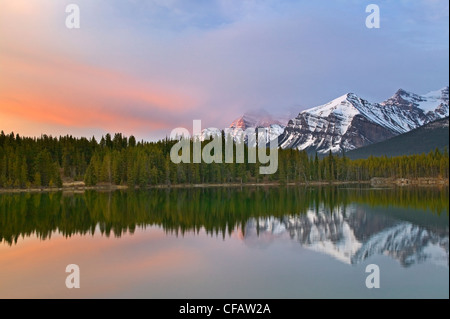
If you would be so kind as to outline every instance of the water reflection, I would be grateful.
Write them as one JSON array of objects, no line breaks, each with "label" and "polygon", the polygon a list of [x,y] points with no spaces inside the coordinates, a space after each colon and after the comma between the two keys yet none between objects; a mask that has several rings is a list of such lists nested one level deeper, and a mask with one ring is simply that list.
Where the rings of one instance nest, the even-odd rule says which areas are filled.
[{"label": "water reflection", "polygon": [[327,254],[347,264],[357,264],[374,255],[384,254],[396,259],[405,267],[420,263],[431,263],[447,267],[449,262],[448,225],[448,188],[406,188],[380,189],[333,187],[256,188],[230,189],[225,188],[156,190],[136,192],[117,191],[104,193],[91,191],[80,194],[55,193],[21,194],[0,194],[0,241],[14,246],[20,238],[35,235],[42,239],[48,239],[56,232],[68,237],[77,234],[83,235],[98,232],[106,236],[114,235],[119,238],[123,232],[133,233],[136,228],[144,228],[155,225],[163,228],[166,232],[182,235],[186,232],[198,232],[203,229],[209,234],[226,238],[237,230],[247,245],[260,247],[280,238],[294,240],[304,247]]},{"label": "water reflection", "polygon": [[381,214],[374,213],[355,205],[343,209],[336,209],[333,214],[327,213],[325,207],[320,207],[318,211],[310,210],[306,214],[292,217],[251,219],[246,225],[245,230],[240,237],[249,245],[261,247],[269,244],[277,238],[287,237],[298,242],[304,247],[329,255],[344,263],[351,264],[360,263],[372,256],[381,254],[389,256],[397,260],[405,267],[420,263],[430,263],[440,266],[449,267],[449,242],[448,221],[440,227],[428,227],[416,225],[410,222],[403,221]]}]

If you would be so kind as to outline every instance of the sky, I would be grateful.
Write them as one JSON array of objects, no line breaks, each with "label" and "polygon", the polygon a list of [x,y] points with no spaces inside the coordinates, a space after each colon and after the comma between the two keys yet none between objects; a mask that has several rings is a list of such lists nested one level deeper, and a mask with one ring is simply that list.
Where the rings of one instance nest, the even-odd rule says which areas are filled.
[{"label": "sky", "polygon": [[[119,132],[149,141],[167,136],[175,127],[184,127],[192,131],[192,120],[201,119],[203,127],[224,128],[245,112],[263,110],[277,114],[296,114],[305,109],[325,103],[350,91],[372,102],[380,102],[390,97],[400,88],[420,94],[439,89],[449,84],[449,0],[369,0],[304,1],[294,0],[64,0],[0,0],[0,130],[27,136],[52,135],[99,136],[103,134]],[[367,17],[366,6],[372,3],[380,7],[380,29],[367,29],[365,22]],[[80,28],[66,28],[66,6],[72,3],[78,5],[80,12]]]}]

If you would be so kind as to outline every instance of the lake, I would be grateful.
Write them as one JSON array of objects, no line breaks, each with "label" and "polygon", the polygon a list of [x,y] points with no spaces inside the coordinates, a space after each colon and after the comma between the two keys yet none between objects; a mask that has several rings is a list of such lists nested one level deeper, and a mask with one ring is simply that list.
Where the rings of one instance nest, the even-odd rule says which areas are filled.
[{"label": "lake", "polygon": [[[42,193],[0,194],[0,298],[449,298],[449,188],[372,188],[368,186],[342,185],[333,187],[274,187],[155,189],[140,191],[131,191],[63,193]],[[67,289],[66,284],[68,264],[78,264],[80,272],[80,289]],[[366,270],[367,265],[377,265],[379,272],[379,289],[366,287],[366,278],[377,274]]]}]

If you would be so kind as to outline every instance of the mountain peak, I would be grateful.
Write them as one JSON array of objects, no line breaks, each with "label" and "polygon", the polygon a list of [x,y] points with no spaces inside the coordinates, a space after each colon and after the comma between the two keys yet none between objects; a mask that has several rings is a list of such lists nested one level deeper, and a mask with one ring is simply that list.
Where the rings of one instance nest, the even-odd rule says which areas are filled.
[{"label": "mountain peak", "polygon": [[448,87],[425,95],[419,95],[407,91],[401,88],[389,99],[381,103],[371,103],[361,98],[354,93],[347,93],[325,104],[314,107],[301,112],[296,118],[290,120],[284,132],[280,137],[280,148],[292,148],[325,154],[329,152],[347,151],[381,141],[406,132],[442,117],[448,116]]},{"label": "mountain peak", "polygon": [[396,104],[405,106],[408,105],[409,107],[414,106],[419,108],[427,112],[430,111],[434,111],[438,107],[440,103],[444,103],[448,104],[449,98],[449,87],[447,86],[435,91],[434,91],[421,95],[415,94],[400,88],[392,97],[385,101],[380,104],[383,105],[391,105]]},{"label": "mountain peak", "polygon": [[303,111],[300,115],[307,113],[312,114],[316,116],[328,116],[331,114],[335,114],[351,116],[355,115],[359,112],[357,107],[360,103],[361,99],[357,95],[353,93],[347,93],[325,104]]},{"label": "mountain peak", "polygon": [[408,95],[411,93],[401,88],[399,89],[398,89],[394,95]]},{"label": "mountain peak", "polygon": [[272,125],[278,125],[282,126],[283,125],[282,121],[281,121],[270,114],[264,110],[259,111],[261,112],[254,112],[256,111],[248,112],[244,113],[243,115],[236,119],[231,123],[230,128],[239,128],[244,130],[248,128],[266,127],[270,127]]},{"label": "mountain peak", "polygon": [[333,100],[332,102],[342,102],[350,99],[350,100],[359,98],[357,94],[350,92],[349,92]]},{"label": "mountain peak", "polygon": [[418,106],[421,101],[422,103],[425,99],[423,97],[400,88],[394,95],[385,101],[380,103],[383,107],[387,107],[398,106],[406,110],[407,109],[411,109]]},{"label": "mountain peak", "polygon": [[[244,142],[248,142],[246,135],[243,141],[239,139],[241,139],[240,130],[255,129],[263,128],[267,134],[266,135],[266,141],[267,143],[276,138],[283,133],[287,120],[281,117],[277,117],[270,114],[264,110],[257,111],[259,112],[253,111],[244,113],[244,114],[232,122],[228,130],[228,134],[232,134],[231,135],[235,141]],[[254,146],[253,144],[248,146]]]},{"label": "mountain peak", "polygon": [[405,101],[416,100],[421,100],[421,97],[418,95],[409,91],[408,91],[401,88],[396,91],[396,93],[390,98],[393,99],[401,99]]},{"label": "mountain peak", "polygon": [[448,103],[449,99],[449,86],[447,86],[440,89],[441,90],[432,91],[424,95],[427,99],[442,100],[442,102],[444,102]]}]

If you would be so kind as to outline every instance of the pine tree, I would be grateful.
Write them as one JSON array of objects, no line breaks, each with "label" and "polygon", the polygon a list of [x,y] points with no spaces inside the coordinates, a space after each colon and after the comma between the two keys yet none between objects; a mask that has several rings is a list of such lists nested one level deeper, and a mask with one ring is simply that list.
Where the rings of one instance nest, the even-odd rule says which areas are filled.
[{"label": "pine tree", "polygon": [[94,165],[91,163],[88,167],[86,172],[84,181],[86,186],[95,186],[97,183],[97,178],[95,172]]}]

